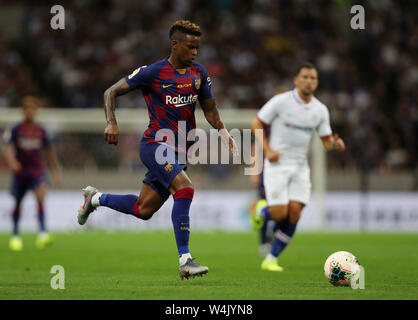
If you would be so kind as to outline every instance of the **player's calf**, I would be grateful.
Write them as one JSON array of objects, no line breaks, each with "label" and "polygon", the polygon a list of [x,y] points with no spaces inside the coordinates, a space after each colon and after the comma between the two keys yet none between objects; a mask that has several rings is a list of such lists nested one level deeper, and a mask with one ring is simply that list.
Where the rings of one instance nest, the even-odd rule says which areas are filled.
[{"label": "player's calf", "polygon": [[138,202],[138,196],[130,194],[124,195],[120,195],[100,193],[93,198],[93,205],[100,206],[104,206],[110,208],[119,212],[127,214],[132,215],[138,218],[143,219],[142,215],[140,211],[140,206]]},{"label": "player's calf", "polygon": [[194,194],[194,189],[189,186],[184,188],[178,188],[176,192],[173,195],[174,203],[172,213],[172,220],[179,257],[179,275],[181,280],[192,278],[208,273],[208,267],[202,266],[193,260],[189,250],[190,222],[189,212]]},{"label": "player's calf", "polygon": [[14,236],[18,236],[19,232],[18,223],[19,225],[20,215],[20,202],[16,204],[12,213],[13,229],[13,234]]},{"label": "player's calf", "polygon": [[293,223],[294,224],[298,223],[299,220],[301,216],[303,208],[305,207],[305,204],[295,201],[290,201],[289,204],[289,211],[288,218],[289,222]]},{"label": "player's calf", "polygon": [[289,208],[288,204],[284,204],[286,205],[273,205],[269,206],[269,212],[272,220],[277,221],[275,222],[281,221],[287,218],[289,213]]},{"label": "player's calf", "polygon": [[85,224],[90,213],[100,206],[104,206],[110,208],[119,212],[131,215],[143,220],[149,220],[155,212],[152,208],[140,204],[138,200],[138,196],[129,194],[125,195],[120,195],[101,193],[94,187],[89,186],[84,189],[83,190],[85,201],[83,205],[79,210],[78,220],[81,225]]}]

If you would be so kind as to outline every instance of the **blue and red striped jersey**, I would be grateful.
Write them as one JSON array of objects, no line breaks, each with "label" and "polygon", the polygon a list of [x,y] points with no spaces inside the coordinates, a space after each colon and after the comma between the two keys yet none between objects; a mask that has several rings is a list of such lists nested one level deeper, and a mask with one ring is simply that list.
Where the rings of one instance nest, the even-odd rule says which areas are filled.
[{"label": "blue and red striped jersey", "polygon": [[[197,101],[203,101],[212,97],[211,88],[211,80],[205,68],[201,65],[194,62],[191,66],[181,70],[175,69],[168,61],[168,57],[148,66],[143,66],[137,69],[130,75],[125,77],[129,86],[134,89],[142,89],[146,104],[147,104],[150,121],[147,129],[144,133],[143,138],[147,143],[154,142],[164,142],[174,147],[181,152],[183,148],[178,143],[179,137],[183,138],[187,137],[188,132],[196,127],[195,116],[195,106]],[[162,140],[155,134],[161,129],[170,129],[174,134],[174,142],[168,137]],[[187,141],[186,149],[192,144]],[[179,121],[184,121],[183,125],[179,125]]]},{"label": "blue and red striped jersey", "polygon": [[50,140],[45,129],[39,124],[29,124],[22,122],[15,125],[10,129],[5,132],[4,137],[5,143],[11,143],[14,147],[16,154],[16,158],[22,166],[22,171],[17,175],[20,177],[32,177],[37,178],[41,177],[44,173],[45,168],[44,164],[42,151],[50,146]]}]

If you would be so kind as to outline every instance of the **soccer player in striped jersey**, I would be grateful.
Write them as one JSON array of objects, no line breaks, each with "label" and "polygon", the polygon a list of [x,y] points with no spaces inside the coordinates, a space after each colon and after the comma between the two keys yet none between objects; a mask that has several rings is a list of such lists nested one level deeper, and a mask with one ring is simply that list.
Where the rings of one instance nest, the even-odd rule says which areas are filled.
[{"label": "soccer player in striped jersey", "polygon": [[329,119],[329,113],[326,106],[313,96],[318,84],[318,73],[314,65],[310,63],[304,63],[298,69],[294,78],[295,89],[274,96],[261,108],[252,124],[252,130],[269,127],[270,131],[269,139],[264,133],[262,144],[265,157],[264,168],[264,182],[267,204],[252,215],[252,223],[255,230],[260,229],[267,219],[276,221],[274,238],[271,250],[262,263],[261,269],[271,271],[282,271],[283,269],[278,263],[278,257],[293,237],[303,209],[309,199],[311,190],[310,173],[307,156],[313,131],[316,130],[321,139],[326,150],[332,150],[345,151],[345,145],[342,139],[332,132]]},{"label": "soccer player in striped jersey", "polygon": [[[257,224],[253,227],[258,230],[259,228],[259,239],[260,243],[259,250],[260,255],[265,256],[271,249],[271,243],[273,238],[275,221],[271,220],[265,220],[261,228]],[[258,199],[250,205],[250,214],[253,215],[261,209],[267,206],[264,183],[264,175],[263,171],[258,175],[251,175],[250,178],[251,183],[257,186]],[[276,91],[276,94],[280,94],[284,92],[288,91],[288,88],[280,86]],[[253,156],[264,156],[258,152],[255,152],[253,143],[252,148]],[[264,127],[264,133],[268,139],[269,135],[269,127]],[[255,161],[255,163],[264,163],[264,158],[260,161]],[[252,223],[258,223],[257,219],[252,219]]]},{"label": "soccer player in striped jersey", "polygon": [[44,153],[48,165],[51,169],[53,181],[58,186],[61,181],[61,177],[55,153],[45,128],[35,121],[36,112],[41,102],[36,97],[28,96],[22,99],[24,121],[15,125],[10,129],[5,131],[4,136],[5,145],[4,154],[6,162],[13,174],[12,179],[11,192],[14,197],[15,203],[12,214],[13,228],[13,235],[10,240],[9,245],[10,249],[14,251],[21,251],[23,248],[23,242],[19,234],[20,209],[23,198],[28,191],[33,190],[36,198],[38,209],[38,213],[39,233],[36,240],[36,246],[41,249],[52,243],[52,237],[47,231],[45,223],[44,200],[47,190],[47,181],[44,162]]},{"label": "soccer player in striped jersey", "polygon": [[[142,89],[148,109],[150,120],[149,125],[140,143],[140,157],[148,170],[143,181],[143,185],[139,195],[117,195],[98,192],[96,188],[89,186],[83,189],[85,201],[79,210],[78,219],[79,224],[85,224],[90,213],[100,206],[105,206],[126,214],[133,215],[140,219],[149,220],[172,194],[174,201],[171,217],[179,256],[179,275],[182,280],[208,273],[208,267],[202,266],[193,259],[189,251],[190,218],[189,212],[194,193],[193,185],[185,171],[187,165],[178,160],[190,145],[182,146],[178,141],[185,138],[188,132],[196,127],[194,114],[196,102],[199,101],[207,121],[220,132],[223,141],[233,153],[237,153],[235,142],[229,134],[220,118],[216,103],[211,92],[211,80],[205,68],[194,61],[200,45],[201,30],[199,26],[186,20],[179,20],[172,25],[169,31],[171,46],[171,53],[168,57],[147,66],[140,67],[105,91],[104,100],[107,125],[104,132],[105,140],[110,144],[118,144],[118,127],[115,115],[116,97],[137,89]],[[176,150],[174,161],[161,164],[156,161],[157,150],[163,144]],[[172,138],[160,139],[157,133],[160,129],[170,129],[174,134]],[[183,120],[184,128],[178,122]]]}]

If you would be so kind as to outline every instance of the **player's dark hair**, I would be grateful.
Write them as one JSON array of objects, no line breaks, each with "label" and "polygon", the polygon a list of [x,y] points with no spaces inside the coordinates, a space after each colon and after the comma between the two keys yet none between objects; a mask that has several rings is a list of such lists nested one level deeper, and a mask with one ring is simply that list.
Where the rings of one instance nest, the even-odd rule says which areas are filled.
[{"label": "player's dark hair", "polygon": [[172,35],[177,31],[182,32],[180,33],[188,34],[196,36],[201,36],[201,32],[199,26],[193,23],[188,20],[178,20],[170,27],[169,34],[169,38],[172,39]]},{"label": "player's dark hair", "polygon": [[301,64],[297,67],[296,72],[295,76],[299,74],[301,70],[306,68],[309,69],[313,69],[317,70],[316,66],[313,63],[309,62],[305,62]]}]

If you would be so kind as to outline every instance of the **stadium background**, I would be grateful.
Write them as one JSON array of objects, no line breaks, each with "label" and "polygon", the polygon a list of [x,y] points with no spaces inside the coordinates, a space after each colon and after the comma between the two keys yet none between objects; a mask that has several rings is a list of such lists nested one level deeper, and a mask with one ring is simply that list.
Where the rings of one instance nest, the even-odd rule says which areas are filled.
[{"label": "stadium background", "polygon": [[[38,118],[50,130],[63,171],[63,186],[58,189],[53,187],[46,200],[47,223],[55,237],[54,245],[41,253],[35,248],[36,212],[33,196],[28,196],[23,205],[21,224],[25,248],[21,255],[7,249],[11,223],[12,198],[8,194],[10,175],[0,157],[0,299],[325,299],[417,299],[416,255],[418,220],[417,190],[418,186],[417,147],[418,114],[417,103],[418,65],[416,57],[418,38],[416,1],[372,0],[368,1],[320,0],[316,1],[290,0],[143,1],[103,0],[58,1],[66,10],[66,30],[50,29],[50,8],[56,1],[0,1],[0,132],[20,119],[20,99],[26,95],[39,96],[44,104]],[[147,124],[146,109],[140,91],[119,98],[117,114],[122,134],[118,147],[108,146],[103,140],[104,118],[102,100],[104,89],[138,67],[164,57],[170,52],[167,31],[171,23],[180,18],[189,18],[202,26],[203,34],[198,60],[206,66],[213,79],[213,91],[228,129],[246,128],[264,102],[279,89],[291,88],[294,69],[299,62],[310,60],[319,68],[320,84],[317,96],[329,106],[333,128],[347,143],[347,152],[324,154],[318,139],[314,139],[311,161],[314,192],[298,228],[302,231],[339,231],[335,232],[298,232],[281,258],[287,271],[279,275],[260,272],[257,235],[250,231],[247,208],[256,197],[255,186],[242,174],[243,166],[222,165],[190,166],[188,170],[196,189],[192,210],[191,250],[212,269],[207,278],[179,284],[177,277],[177,260],[170,218],[170,202],[147,223],[124,215],[113,215],[105,210],[93,215],[86,228],[77,225],[75,215],[81,200],[80,187],[91,184],[108,191],[137,193],[145,169],[138,159],[138,141]],[[323,263],[330,252],[347,249],[357,255],[366,270],[366,290],[336,290],[323,279]],[[51,290],[49,269],[55,264],[63,265],[67,273],[66,290]],[[355,4],[363,4],[366,14],[366,30],[351,30],[350,7]],[[198,106],[198,126],[207,127]]]},{"label": "stadium background", "polygon": [[[292,87],[292,77],[297,64],[306,60],[314,62],[319,69],[320,83],[317,96],[329,107],[333,129],[343,137],[348,148],[346,153],[329,152],[313,172],[314,194],[321,194],[320,206],[312,204],[308,210],[321,215],[315,226],[324,229],[335,221],[340,228],[360,229],[372,220],[372,228],[418,229],[418,210],[413,200],[418,186],[417,143],[418,125],[417,95],[418,69],[416,54],[418,38],[413,1],[360,1],[366,12],[366,30],[350,29],[350,1],[227,1],[129,1],[61,1],[66,11],[66,29],[53,31],[50,26],[51,12],[45,2],[27,1],[1,1],[0,84],[0,125],[2,130],[18,119],[20,99],[26,95],[40,96],[45,107],[38,119],[50,129],[63,170],[63,190],[77,190],[85,184],[97,184],[101,189],[138,190],[145,168],[138,160],[138,139],[147,125],[144,100],[140,91],[118,98],[118,106],[123,134],[118,149],[105,145],[102,138],[104,119],[102,111],[103,93],[107,87],[137,67],[168,55],[169,49],[167,31],[171,23],[181,16],[198,22],[204,31],[198,59],[208,70],[213,79],[213,91],[228,129],[246,128],[257,110],[278,90]],[[247,176],[242,175],[242,166],[224,165],[207,165],[188,168],[197,190],[233,190],[241,213],[248,204],[245,199],[255,198],[255,189]],[[9,175],[2,160],[0,164],[0,188],[5,191],[2,195],[3,230],[7,223]],[[67,208],[71,211],[76,197],[75,193]],[[346,203],[356,204],[347,211]],[[248,228],[244,221],[240,228]]]}]

